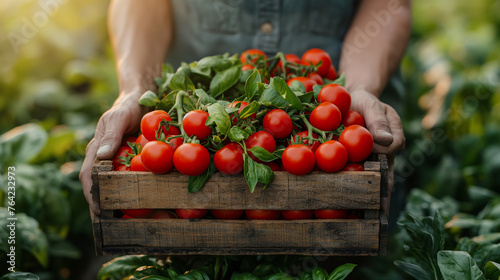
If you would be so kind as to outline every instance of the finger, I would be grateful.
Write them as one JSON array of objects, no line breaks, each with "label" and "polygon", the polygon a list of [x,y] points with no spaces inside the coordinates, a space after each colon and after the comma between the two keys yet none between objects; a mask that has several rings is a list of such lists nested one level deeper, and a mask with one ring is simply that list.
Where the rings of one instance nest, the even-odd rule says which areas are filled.
[{"label": "finger", "polygon": [[127,125],[125,121],[121,121],[127,118],[113,118],[117,122],[109,123],[104,123],[105,130],[103,136],[100,141],[98,150],[96,154],[99,159],[111,159],[116,153],[119,148],[121,142]]},{"label": "finger", "polygon": [[386,116],[386,111],[384,106],[380,106],[380,104],[372,103],[368,110],[364,110],[364,116],[365,120],[368,130],[372,133],[375,143],[385,146],[389,146],[394,140],[393,135],[392,135],[389,122]]},{"label": "finger", "polygon": [[82,184],[82,188],[86,199],[92,211],[95,215],[100,215],[99,204],[92,199],[91,189],[92,187],[92,181],[91,176],[92,166],[95,160],[98,146],[97,147],[97,143],[94,139],[89,142],[86,151],[86,156],[83,163],[80,173],[79,177]]},{"label": "finger", "polygon": [[397,152],[403,150],[405,146],[405,137],[401,119],[395,109],[387,105],[386,112],[386,114],[394,140],[391,146],[393,146],[393,152]]}]

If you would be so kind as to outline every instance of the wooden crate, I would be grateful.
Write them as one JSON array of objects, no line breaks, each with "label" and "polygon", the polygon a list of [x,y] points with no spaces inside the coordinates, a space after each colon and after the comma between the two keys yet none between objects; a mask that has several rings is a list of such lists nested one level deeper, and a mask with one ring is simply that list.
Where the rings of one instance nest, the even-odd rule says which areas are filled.
[{"label": "wooden crate", "polygon": [[[250,192],[242,175],[228,176],[217,172],[198,193],[187,193],[188,177],[175,172],[159,175],[146,172],[113,172],[111,161],[96,161],[92,171],[93,184],[92,191],[93,199],[100,204],[101,216],[93,218],[93,228],[97,255],[140,254],[160,255],[171,254],[245,255],[260,254],[282,254],[348,256],[365,256],[384,255],[387,238],[387,220],[381,210],[381,197],[387,197],[387,159],[385,155],[377,155],[375,160],[365,162],[365,172],[340,172],[331,174],[316,172],[303,176],[295,176],[286,172],[276,172],[272,185],[263,191],[258,185],[254,193]],[[321,209],[362,209],[363,219],[350,219],[328,220],[319,219],[287,221],[283,220],[266,221],[262,220],[168,219],[163,220],[147,219],[119,219],[119,209],[140,209],[144,208],[159,209],[193,208],[218,209],[265,209],[288,210]]]}]

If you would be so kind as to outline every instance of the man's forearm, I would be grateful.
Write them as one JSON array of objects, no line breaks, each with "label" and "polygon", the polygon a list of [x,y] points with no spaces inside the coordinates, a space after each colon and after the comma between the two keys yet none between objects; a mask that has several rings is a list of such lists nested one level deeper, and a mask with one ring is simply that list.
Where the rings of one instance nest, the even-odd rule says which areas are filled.
[{"label": "man's forearm", "polygon": [[142,1],[132,0],[113,0],[110,4],[108,26],[115,57],[121,95],[131,93],[142,93],[147,90],[154,89],[154,78],[159,76],[161,72],[161,65],[165,59],[172,36],[172,25],[170,3],[165,0],[146,0]]},{"label": "man's forearm", "polygon": [[364,90],[373,94],[379,96],[391,76],[395,71],[399,65],[406,48],[409,39],[411,27],[411,9],[409,0],[362,0],[360,4],[351,26],[346,35],[340,61],[339,72],[346,74],[346,87],[349,91]]}]

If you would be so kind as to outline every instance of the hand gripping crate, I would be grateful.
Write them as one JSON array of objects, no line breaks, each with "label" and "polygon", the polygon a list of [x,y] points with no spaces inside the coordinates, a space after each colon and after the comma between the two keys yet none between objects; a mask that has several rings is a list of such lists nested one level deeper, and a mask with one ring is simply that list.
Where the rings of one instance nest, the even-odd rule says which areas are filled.
[{"label": "hand gripping crate", "polygon": [[[198,193],[188,193],[187,188],[188,177],[176,172],[158,175],[147,172],[114,172],[111,161],[95,161],[92,174],[93,182],[92,191],[93,199],[100,204],[101,216],[93,218],[93,229],[97,255],[139,254],[160,255],[174,254],[181,255],[248,255],[281,254],[347,256],[372,256],[385,254],[388,227],[385,215],[381,209],[381,197],[388,197],[388,164],[386,155],[376,155],[364,163],[365,171],[345,171],[334,173],[314,172],[304,176],[297,176],[284,172],[275,172],[274,181],[266,190],[258,187],[251,194],[242,175],[228,176],[217,172]],[[264,209],[287,210],[324,209],[360,209],[363,214],[361,219],[268,220],[164,219],[121,219],[119,209],[147,209]]]}]

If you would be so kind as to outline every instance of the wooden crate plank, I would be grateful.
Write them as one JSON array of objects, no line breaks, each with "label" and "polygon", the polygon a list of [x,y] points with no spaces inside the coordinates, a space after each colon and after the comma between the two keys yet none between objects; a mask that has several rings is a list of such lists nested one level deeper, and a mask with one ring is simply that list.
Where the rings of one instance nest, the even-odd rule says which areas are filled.
[{"label": "wooden crate plank", "polygon": [[132,246],[182,248],[241,248],[307,248],[311,250],[330,249],[348,250],[352,248],[360,248],[374,250],[378,250],[380,220],[338,220],[258,221],[236,220],[232,221],[200,219],[196,220],[183,220],[113,219],[102,219],[103,246]]},{"label": "wooden crate plank", "polygon": [[101,218],[97,216],[91,215],[92,217],[92,223],[93,233],[95,245],[95,251],[97,256],[102,256],[103,254],[103,243],[101,225]]},{"label": "wooden crate plank", "polygon": [[291,255],[314,256],[378,256],[378,250],[363,248],[338,249],[328,248],[250,248],[179,248],[157,247],[120,246],[108,246],[103,249],[103,255],[137,255],[141,254],[150,255]]},{"label": "wooden crate plank", "polygon": [[386,255],[386,251],[388,236],[388,220],[383,211],[380,211],[380,233],[379,246],[379,250],[378,254],[381,256],[385,256]]},{"label": "wooden crate plank", "polygon": [[224,209],[328,209],[380,209],[380,172],[352,172],[346,171],[333,174],[316,172],[303,176],[295,176],[285,172],[276,172],[275,178],[271,186],[264,190],[258,186],[254,193],[250,193],[242,175],[230,176],[216,173],[198,193],[187,193],[187,186],[188,177],[177,173],[171,173],[160,175],[142,172],[102,172],[99,176],[100,199],[102,209],[139,209],[143,208],[166,209],[189,208]]},{"label": "wooden crate plank", "polygon": [[380,160],[380,164],[381,184],[381,197],[385,197],[384,198],[389,196],[388,179],[389,171],[387,155],[383,154],[379,154],[378,157],[379,162]]}]

